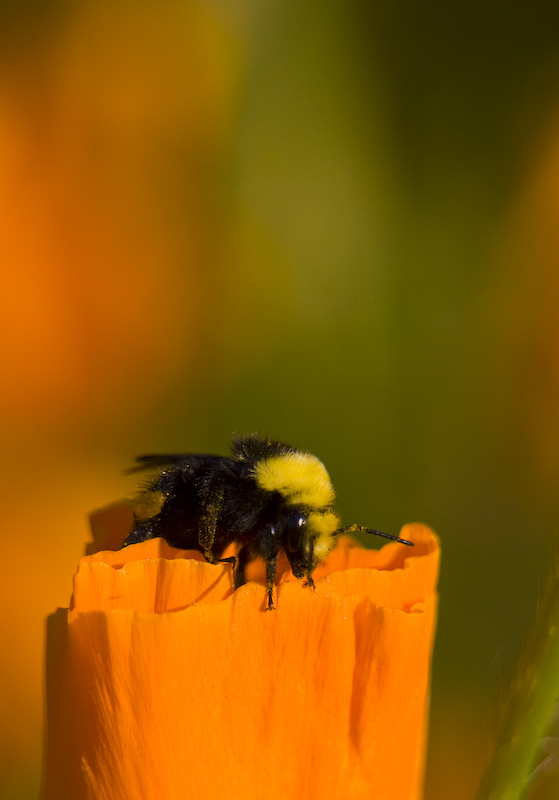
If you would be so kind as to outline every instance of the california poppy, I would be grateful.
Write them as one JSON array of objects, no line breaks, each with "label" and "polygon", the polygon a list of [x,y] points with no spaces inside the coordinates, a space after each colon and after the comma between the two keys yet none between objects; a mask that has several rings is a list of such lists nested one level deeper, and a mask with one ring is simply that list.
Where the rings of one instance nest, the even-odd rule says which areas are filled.
[{"label": "california poppy", "polygon": [[47,735],[42,800],[159,800],[265,797],[269,800],[300,798],[410,800],[421,797],[431,650],[435,619],[439,551],[436,537],[425,526],[415,524],[404,527],[402,536],[415,542],[414,550],[392,543],[377,551],[364,549],[345,536],[316,572],[314,592],[285,570],[277,587],[277,611],[266,611],[266,586],[254,580],[234,591],[230,565],[209,565],[198,552],[174,550],[159,538],[120,550],[95,552],[82,559],[76,574],[71,609],[60,609],[49,618],[47,665]]}]

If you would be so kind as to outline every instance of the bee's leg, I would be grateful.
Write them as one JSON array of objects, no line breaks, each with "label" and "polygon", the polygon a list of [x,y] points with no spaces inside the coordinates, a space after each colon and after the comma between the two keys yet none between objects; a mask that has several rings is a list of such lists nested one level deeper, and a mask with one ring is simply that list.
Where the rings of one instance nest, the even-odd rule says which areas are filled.
[{"label": "bee's leg", "polygon": [[[217,560],[217,563],[226,564],[231,564],[231,577],[234,583],[235,581],[235,569],[237,562],[237,557],[233,556],[222,558]],[[234,588],[237,588],[236,584]]]},{"label": "bee's leg", "polygon": [[212,550],[215,539],[217,526],[223,505],[224,491],[225,487],[223,477],[218,473],[214,473],[209,480],[204,489],[201,501],[204,510],[201,516],[198,532],[198,542],[206,558],[209,562],[214,564],[218,562]]},{"label": "bee's leg", "polygon": [[273,588],[275,583],[276,573],[276,565],[278,553],[278,541],[274,527],[272,526],[263,531],[259,539],[259,548],[266,565],[266,581],[268,596],[268,610],[274,609],[273,594]]},{"label": "bee's leg", "polygon": [[247,548],[243,547],[237,554],[237,567],[235,577],[235,590],[246,583],[246,566],[249,560],[249,554]]},{"label": "bee's leg", "polygon": [[314,542],[311,538],[307,558],[307,564],[305,573],[306,581],[306,585],[314,589],[315,587],[314,581],[312,577],[313,567]]},{"label": "bee's leg", "polygon": [[137,523],[135,527],[127,536],[122,545],[124,547],[144,541],[153,538],[153,526],[150,519],[148,522]]},{"label": "bee's leg", "polygon": [[268,610],[274,610],[275,608],[273,600],[273,588],[275,583],[276,573],[276,560],[274,559],[266,562],[266,576],[268,599]]},{"label": "bee's leg", "polygon": [[138,493],[132,502],[135,526],[125,539],[122,547],[145,541],[160,535],[157,529],[157,520],[166,496],[172,495],[176,487],[177,475],[174,471],[160,475],[148,488]]}]

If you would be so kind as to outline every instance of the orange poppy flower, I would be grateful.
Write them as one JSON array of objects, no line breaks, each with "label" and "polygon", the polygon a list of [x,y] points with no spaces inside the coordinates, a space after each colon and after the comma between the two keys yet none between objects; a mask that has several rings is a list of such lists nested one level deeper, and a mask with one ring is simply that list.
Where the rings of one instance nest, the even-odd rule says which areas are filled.
[{"label": "orange poppy flower", "polygon": [[[415,543],[414,550],[392,543],[377,551],[361,548],[350,537],[343,537],[325,563],[316,569],[314,592],[285,569],[279,579],[276,611],[267,611],[265,582],[250,582],[234,591],[230,565],[210,565],[198,552],[175,550],[158,538],[116,551],[93,552],[80,561],[70,609],[60,609],[49,618],[47,665],[47,735],[42,800],[170,800],[228,798],[382,800],[410,800],[421,797],[429,683],[429,664],[434,630],[439,552],[436,536],[421,524],[406,525],[401,534]],[[100,541],[117,540],[126,529],[127,509],[122,505],[93,520]]]}]

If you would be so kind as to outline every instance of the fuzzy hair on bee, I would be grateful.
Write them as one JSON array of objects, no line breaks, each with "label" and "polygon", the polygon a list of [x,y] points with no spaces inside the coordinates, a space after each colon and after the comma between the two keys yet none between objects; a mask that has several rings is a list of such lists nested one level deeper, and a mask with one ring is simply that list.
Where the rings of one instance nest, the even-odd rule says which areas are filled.
[{"label": "fuzzy hair on bee", "polygon": [[[314,586],[312,573],[333,548],[339,534],[352,531],[363,531],[408,545],[413,543],[387,533],[355,525],[343,527],[334,508],[335,493],[326,468],[315,456],[284,443],[254,434],[233,439],[231,457],[212,455],[147,455],[139,457],[131,471],[151,469],[155,474],[133,500],[135,526],[124,542],[125,546],[160,536],[175,548],[200,550],[211,564],[230,562],[235,568],[235,587],[244,585],[246,565],[253,559],[260,558],[265,562],[268,609],[274,609],[273,593],[278,553],[285,552],[294,576]],[[237,557],[223,558],[224,551],[231,544],[238,545]]]}]

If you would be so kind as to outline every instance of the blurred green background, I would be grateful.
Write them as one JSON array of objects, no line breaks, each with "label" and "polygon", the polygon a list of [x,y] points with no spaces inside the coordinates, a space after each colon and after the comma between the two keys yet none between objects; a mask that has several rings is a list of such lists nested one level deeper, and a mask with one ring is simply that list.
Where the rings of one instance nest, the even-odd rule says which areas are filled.
[{"label": "blurred green background", "polygon": [[[0,723],[0,788],[2,799],[35,799],[40,779],[44,619],[58,605],[67,606],[75,567],[87,537],[86,513],[131,491],[122,471],[134,455],[151,451],[227,452],[231,432],[261,431],[313,452],[325,461],[337,490],[343,519],[396,533],[405,521],[424,520],[441,535],[443,552],[439,629],[435,651],[426,799],[472,798],[490,749],[499,703],[537,606],[538,592],[557,553],[559,452],[559,11],[556,4],[366,2],[362,0],[189,1],[30,0],[0,5],[0,260],[2,278],[0,435],[3,443],[2,716]],[[532,794],[541,800],[559,795],[557,778],[547,778]]]}]

